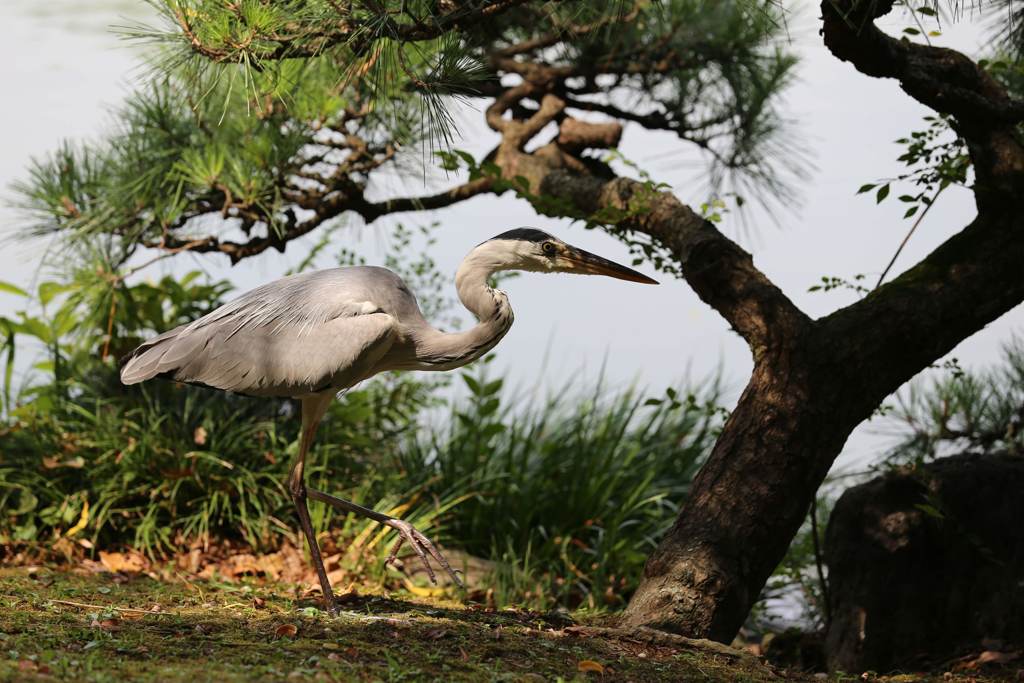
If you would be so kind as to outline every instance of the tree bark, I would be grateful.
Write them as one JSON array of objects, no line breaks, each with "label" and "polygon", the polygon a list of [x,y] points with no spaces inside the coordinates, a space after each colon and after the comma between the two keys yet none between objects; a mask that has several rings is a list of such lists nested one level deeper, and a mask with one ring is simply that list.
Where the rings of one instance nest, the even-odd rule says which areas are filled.
[{"label": "tree bark", "polygon": [[[366,201],[361,187],[339,187],[330,202],[320,195],[307,198],[316,220],[292,225],[281,237],[254,238],[241,245],[210,240],[190,249],[224,252],[236,260],[286,243],[346,210],[359,213],[368,221],[390,212],[445,206],[482,193],[515,189],[541,212],[615,225],[611,233],[643,233],[676,264],[699,297],[723,316],[749,346],[754,360],[754,372],[671,530],[648,561],[642,581],[623,618],[627,626],[648,626],[688,636],[728,641],[734,636],[803,520],[817,490],[852,430],[889,394],[976,331],[1024,299],[1024,153],[1018,136],[1024,108],[972,60],[954,51],[892,38],[876,28],[873,21],[891,10],[894,0],[823,0],[823,41],[835,56],[870,77],[896,79],[907,94],[952,119],[955,130],[966,140],[976,178],[977,218],[918,265],[850,307],[816,321],[807,317],[755,266],[751,256],[671,194],[651,184],[615,177],[608,166],[582,151],[618,144],[623,120],[656,130],[673,128],[662,113],[637,114],[583,97],[566,83],[571,78],[591,80],[600,69],[581,72],[529,58],[530,51],[555,43],[556,35],[512,46],[491,55],[495,73],[517,74],[516,85],[493,84],[495,98],[485,117],[502,142],[486,160],[499,168],[501,177],[483,177],[434,196],[375,203]],[[598,124],[571,119],[566,108],[602,112],[618,121]],[[559,135],[529,153],[527,145],[553,122]],[[646,71],[679,67],[680,56],[670,53]],[[510,0],[487,5],[501,10],[520,3]],[[622,65],[618,74],[644,73]],[[160,248],[178,248],[178,244],[161,239]]]},{"label": "tree bark", "polygon": [[1024,234],[1022,230],[1024,155],[1015,132],[1021,109],[975,64],[959,53],[895,40],[879,32],[870,21],[888,11],[892,4],[826,0],[823,6],[826,45],[839,57],[868,75],[898,78],[905,91],[938,111],[956,116],[954,125],[967,141],[977,177],[975,188],[979,212],[974,222],[905,274],[854,305],[805,326],[782,330],[759,356],[755,347],[755,371],[707,462],[698,475],[678,519],[646,565],[643,579],[624,616],[624,625],[652,627],[686,635],[728,641],[733,638],[800,525],[817,490],[852,430],[889,394],[963,340],[1024,299]]}]

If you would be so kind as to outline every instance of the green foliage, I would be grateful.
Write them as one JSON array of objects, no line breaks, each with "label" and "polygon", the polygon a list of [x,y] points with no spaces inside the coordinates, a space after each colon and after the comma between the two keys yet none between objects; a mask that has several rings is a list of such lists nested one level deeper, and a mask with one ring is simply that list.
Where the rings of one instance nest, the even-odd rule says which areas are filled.
[{"label": "green foliage", "polygon": [[[330,408],[306,466],[311,485],[398,515],[450,545],[495,561],[495,600],[504,604],[617,606],[632,590],[645,557],[673,518],[700,458],[708,449],[722,421],[713,384],[693,393],[668,389],[664,397],[646,399],[634,390],[611,394],[600,383],[576,394],[567,387],[546,402],[513,400],[503,392],[504,382],[480,372],[463,374],[467,398],[443,399],[446,375],[385,375],[352,390]],[[226,282],[207,282],[197,273],[136,284],[132,269],[113,272],[77,253],[67,278],[43,281],[34,297],[10,284],[2,287],[5,296],[25,297],[29,306],[16,316],[0,320],[7,338],[8,378],[15,358],[37,347],[45,357],[24,380],[20,391],[8,388],[0,444],[0,543],[72,541],[94,549],[128,545],[155,557],[178,552],[192,544],[234,541],[267,551],[294,534],[292,503],[283,486],[301,426],[292,401],[245,398],[162,381],[122,387],[114,360],[147,337],[199,317],[220,304],[231,288]],[[433,229],[398,226],[388,235],[386,263],[413,285],[428,316],[456,324],[446,281],[430,257]],[[359,552],[345,553],[346,568],[365,578],[384,579],[388,543],[373,523],[318,504],[311,510],[317,530],[329,530],[339,546],[358,538]],[[343,247],[336,257],[343,263],[359,262],[358,256]]]},{"label": "green foliage", "polygon": [[[96,145],[63,144],[54,154],[34,162],[27,179],[14,188],[33,219],[23,234],[61,234],[69,238],[61,246],[87,244],[102,254],[108,270],[117,270],[143,245],[178,251],[214,249],[242,231],[247,239],[288,240],[322,226],[349,210],[365,210],[364,192],[376,176],[415,157],[418,176],[428,171],[419,154],[402,154],[423,144],[451,154],[456,111],[461,100],[496,96],[501,76],[516,73],[529,58],[555,70],[571,89],[592,96],[568,102],[570,109],[605,109],[628,98],[631,107],[615,117],[639,116],[645,126],[672,132],[707,155],[712,194],[721,195],[729,184],[739,195],[789,203],[787,179],[803,164],[778,111],[778,95],[790,81],[795,58],[776,47],[783,17],[774,5],[698,0],[525,3],[493,12],[478,3],[300,0],[278,3],[207,0],[152,0],[166,21],[161,28],[125,28],[129,36],[156,41],[149,80],[116,114],[113,132]],[[616,224],[617,216],[578,216],[566,200],[527,196],[542,213]],[[477,165],[470,158],[467,168],[496,176],[488,159]],[[516,179],[504,179],[494,190],[526,190]],[[512,45],[527,45],[513,57],[503,55]],[[226,250],[233,260],[247,255]]]},{"label": "green foliage", "polygon": [[565,386],[543,402],[534,398],[508,399],[502,378],[493,379],[483,370],[461,375],[470,394],[467,400],[454,404],[446,427],[428,432],[402,450],[398,465],[411,480],[429,482],[428,490],[441,498],[470,492],[474,496],[461,503],[447,525],[450,535],[468,552],[498,560],[498,603],[525,603],[540,610],[555,605],[621,606],[636,585],[643,562],[672,521],[703,456],[708,452],[722,422],[722,411],[716,406],[717,388],[712,383],[684,397],[671,388],[665,397],[645,400],[633,390],[611,393],[600,383],[578,393]]},{"label": "green foliage", "polygon": [[784,557],[764,587],[757,603],[748,618],[748,623],[758,631],[777,631],[780,613],[788,613],[789,619],[801,622],[811,630],[819,630],[826,627],[829,619],[827,599],[827,568],[818,565],[819,560],[823,560],[821,553],[825,527],[835,501],[825,494],[819,493],[815,502],[814,513],[816,518],[813,524],[809,515],[794,537]]},{"label": "green foliage", "polygon": [[807,292],[829,292],[835,290],[846,290],[851,291],[861,296],[867,294],[870,290],[860,283],[865,279],[866,275],[862,273],[858,273],[850,280],[837,276],[822,276],[819,283],[809,287]]},{"label": "green foliage", "polygon": [[[132,96],[116,115],[117,128],[100,144],[76,146],[66,142],[50,157],[33,161],[28,179],[13,186],[31,220],[27,235],[62,234],[74,249],[90,248],[102,256],[109,269],[117,269],[143,245],[191,249],[188,240],[168,243],[169,233],[202,216],[215,227],[211,236],[218,237],[232,229],[263,230],[278,235],[295,223],[298,207],[294,200],[296,177],[335,152],[319,132],[330,125],[344,128],[358,102],[341,96],[336,86],[338,64],[315,60],[284,64],[275,73],[245,74],[240,67],[193,71],[183,66],[152,80]],[[416,141],[418,124],[411,110],[389,114],[386,125],[378,115],[362,113],[354,124],[362,135],[392,146]],[[246,82],[272,89],[257,99],[246,95]]]},{"label": "green foliage", "polygon": [[888,197],[893,183],[909,183],[913,189],[898,196],[899,201],[908,205],[903,218],[911,218],[921,211],[922,215],[949,185],[966,185],[971,164],[964,140],[953,131],[949,116],[924,116],[926,129],[912,132],[909,137],[899,139],[895,142],[907,148],[897,159],[907,167],[906,172],[893,179],[862,185],[858,190],[858,194],[874,191],[876,203],[880,203]]},{"label": "green foliage", "polygon": [[[78,538],[86,538],[95,547],[125,542],[152,554],[215,537],[239,538],[256,547],[265,547],[291,528],[279,519],[291,519],[291,502],[282,485],[299,431],[299,416],[290,402],[278,400],[255,401],[166,382],[121,388],[112,357],[102,358],[95,347],[105,336],[102,328],[77,327],[71,340],[51,335],[52,320],[22,317],[40,323],[35,334],[55,352],[49,381],[29,387],[11,411],[9,424],[0,434],[0,506],[8,512],[0,524],[0,536],[7,540],[56,539],[83,520]],[[406,379],[390,378],[349,394],[347,402],[335,404],[321,432],[322,443],[309,466],[311,478],[351,482],[367,475],[367,463],[380,448],[397,443],[416,423],[416,414],[433,401],[426,386]],[[158,286],[144,284],[116,288],[117,296],[126,303],[115,318],[113,348],[139,334],[165,329],[195,317],[218,304],[227,286],[194,284],[195,273],[178,282],[166,277]],[[56,316],[72,311],[82,289],[70,295]],[[319,516],[319,523],[326,526],[329,516]]]},{"label": "green foliage", "polygon": [[887,457],[886,466],[925,462],[941,456],[966,452],[987,453],[1024,453],[1024,432],[1021,427],[1024,407],[1024,341],[1017,337],[1005,346],[1001,363],[984,371],[966,371],[953,359],[947,360],[941,367],[945,372],[928,382],[916,381],[898,395],[896,408],[892,416],[900,438]]}]

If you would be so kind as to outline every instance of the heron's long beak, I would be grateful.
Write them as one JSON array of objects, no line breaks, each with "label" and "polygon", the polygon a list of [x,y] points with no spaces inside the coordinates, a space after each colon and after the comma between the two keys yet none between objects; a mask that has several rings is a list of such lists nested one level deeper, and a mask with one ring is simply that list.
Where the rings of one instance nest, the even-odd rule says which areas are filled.
[{"label": "heron's long beak", "polygon": [[563,257],[573,264],[573,272],[587,274],[603,275],[619,279],[646,284],[659,284],[657,281],[632,269],[586,251],[573,247],[569,247]]}]

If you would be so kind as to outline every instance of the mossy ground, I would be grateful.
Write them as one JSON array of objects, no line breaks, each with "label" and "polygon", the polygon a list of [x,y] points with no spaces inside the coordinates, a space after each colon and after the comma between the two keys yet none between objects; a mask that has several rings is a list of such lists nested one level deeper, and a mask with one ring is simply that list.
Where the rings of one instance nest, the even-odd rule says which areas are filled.
[{"label": "mossy ground", "polygon": [[568,617],[506,610],[494,611],[475,606],[408,596],[348,596],[338,618],[318,610],[314,599],[298,597],[295,587],[284,584],[232,584],[213,581],[160,581],[144,576],[21,568],[0,569],[0,680],[149,681],[270,681],[293,680],[356,681],[583,681],[814,681],[813,676],[773,671],[753,658],[697,644],[664,645],[625,638],[575,634]]},{"label": "mossy ground", "polygon": [[0,680],[151,681],[233,681],[301,679],[351,681],[467,680],[552,681],[558,680],[705,681],[772,681],[772,673],[751,659],[740,661],[726,655],[571,634],[563,629],[568,621],[532,613],[490,610],[418,598],[355,597],[345,602],[341,616],[333,618],[317,609],[313,600],[296,598],[294,589],[280,585],[245,585],[210,582],[162,582],[143,576],[74,573],[20,568],[0,571]]}]

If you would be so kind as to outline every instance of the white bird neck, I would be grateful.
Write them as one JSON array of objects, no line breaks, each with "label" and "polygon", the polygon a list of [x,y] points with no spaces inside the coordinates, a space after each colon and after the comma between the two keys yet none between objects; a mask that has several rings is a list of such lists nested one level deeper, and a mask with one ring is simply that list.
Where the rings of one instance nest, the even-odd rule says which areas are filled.
[{"label": "white bird neck", "polygon": [[485,243],[472,251],[464,260],[457,271],[455,279],[456,289],[461,302],[479,321],[474,327],[464,332],[454,333],[444,333],[432,328],[417,340],[417,358],[431,369],[446,370],[463,366],[482,356],[495,346],[508,331],[513,321],[513,315],[506,293],[488,286],[487,280],[490,275],[507,267]]},{"label": "white bird neck", "polygon": [[482,324],[497,317],[502,307],[508,308],[507,295],[499,290],[492,289],[486,281],[495,272],[502,269],[503,264],[492,258],[484,244],[475,249],[464,259],[456,273],[455,280],[456,289],[461,302]]}]

